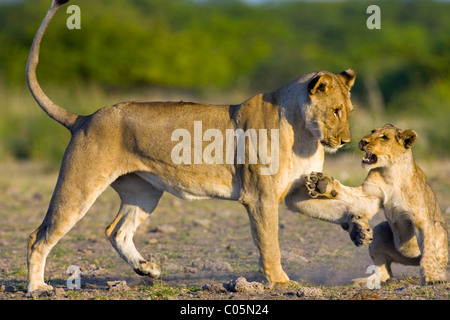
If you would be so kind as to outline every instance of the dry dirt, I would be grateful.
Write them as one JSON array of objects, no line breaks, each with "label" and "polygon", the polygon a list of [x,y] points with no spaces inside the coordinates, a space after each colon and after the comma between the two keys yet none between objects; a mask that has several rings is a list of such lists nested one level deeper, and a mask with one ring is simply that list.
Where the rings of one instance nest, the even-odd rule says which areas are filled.
[{"label": "dry dirt", "polygon": [[[177,300],[326,300],[450,300],[450,285],[420,286],[418,267],[392,266],[396,279],[371,291],[366,284],[354,285],[351,279],[370,276],[366,272],[371,263],[366,247],[358,248],[353,245],[347,233],[338,226],[293,213],[287,210],[284,204],[279,207],[280,243],[283,267],[293,282],[285,286],[267,287],[258,271],[256,250],[253,244],[245,209],[237,203],[226,201],[193,201],[189,203],[166,194],[151,217],[141,225],[135,236],[135,244],[144,257],[157,261],[162,269],[161,279],[153,280],[138,275],[117,255],[104,234],[104,229],[111,222],[119,208],[119,198],[111,188],[101,196],[83,219],[59,243],[49,255],[46,268],[46,281],[56,289],[49,293],[39,292],[32,295],[26,293],[26,249],[28,236],[41,222],[45,214],[57,176],[57,166],[33,162],[7,162],[0,165],[0,300],[107,300],[111,299],[128,300],[164,299]],[[420,163],[427,173],[430,184],[436,192],[448,224],[450,224],[450,161],[431,161]],[[329,156],[324,170],[352,185],[361,183],[366,173],[360,168],[358,155]],[[69,289],[67,268],[72,265],[79,268],[82,276],[80,280],[81,290]],[[371,222],[372,227],[385,218],[381,212]]]}]

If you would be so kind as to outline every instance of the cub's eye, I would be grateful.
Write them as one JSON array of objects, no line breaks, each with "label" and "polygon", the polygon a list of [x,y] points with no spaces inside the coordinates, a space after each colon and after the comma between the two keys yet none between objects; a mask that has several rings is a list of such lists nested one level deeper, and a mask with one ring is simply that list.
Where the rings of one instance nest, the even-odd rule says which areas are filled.
[{"label": "cub's eye", "polygon": [[376,132],[375,128],[374,130],[371,131],[372,134]]},{"label": "cub's eye", "polygon": [[389,140],[389,137],[385,136],[387,135],[382,135],[381,138],[382,140],[387,141]]}]

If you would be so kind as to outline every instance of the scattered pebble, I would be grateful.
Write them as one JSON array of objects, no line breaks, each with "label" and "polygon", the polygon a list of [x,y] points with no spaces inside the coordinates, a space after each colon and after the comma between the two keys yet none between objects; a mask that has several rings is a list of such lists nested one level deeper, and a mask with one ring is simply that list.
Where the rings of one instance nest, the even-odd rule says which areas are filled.
[{"label": "scattered pebble", "polygon": [[152,254],[149,260],[150,262],[155,263],[160,265],[165,263],[168,259],[169,258],[165,255],[160,253],[155,253],[153,254]]},{"label": "scattered pebble", "polygon": [[216,283],[212,283],[214,284],[206,284],[201,288],[205,291],[207,291],[211,293],[227,293],[228,291],[226,287],[222,284]]},{"label": "scattered pebble", "polygon": [[127,284],[126,281],[108,281],[107,283],[109,291],[127,291],[131,289]]},{"label": "scattered pebble", "polygon": [[96,267],[95,265],[91,265],[89,268],[89,270],[83,271],[81,272],[81,276],[84,278],[92,278],[99,277],[103,276],[107,274],[107,270],[100,267]]},{"label": "scattered pebble", "polygon": [[66,293],[64,289],[62,288],[54,288],[54,293],[57,297],[66,296]]},{"label": "scattered pebble", "polygon": [[355,294],[350,300],[380,300],[382,299],[380,295],[376,292],[366,290],[362,290],[362,291]]},{"label": "scattered pebble", "polygon": [[262,283],[256,282],[248,282],[244,277],[240,277],[235,280],[232,280],[228,285],[228,289],[229,287],[230,291],[254,294],[260,294],[264,293],[264,286]]},{"label": "scattered pebble", "polygon": [[0,285],[0,292],[7,292],[11,293],[15,292],[15,288],[13,286],[9,285]]},{"label": "scattered pebble", "polygon": [[161,225],[152,230],[152,232],[170,233],[175,233],[176,231],[175,227],[174,227],[170,225],[164,224],[166,225]]},{"label": "scattered pebble", "polygon": [[282,259],[288,262],[303,264],[305,264],[309,262],[309,260],[305,257],[304,256],[291,251],[289,251],[281,250],[281,255]]},{"label": "scattered pebble", "polygon": [[308,287],[302,287],[298,289],[297,294],[298,297],[311,297],[315,298],[322,297],[323,295],[323,293],[321,289],[320,288]]},{"label": "scattered pebble", "polygon": [[193,274],[198,272],[198,269],[194,267],[191,267],[187,266],[184,268],[184,272],[187,273],[191,273]]},{"label": "scattered pebble", "polygon": [[196,226],[200,226],[206,228],[210,227],[211,221],[207,219],[197,219],[193,221],[193,225]]},{"label": "scattered pebble", "polygon": [[26,296],[29,296],[34,299],[44,298],[48,298],[52,296],[54,293],[54,291],[50,290],[36,290],[30,293],[27,293]]}]

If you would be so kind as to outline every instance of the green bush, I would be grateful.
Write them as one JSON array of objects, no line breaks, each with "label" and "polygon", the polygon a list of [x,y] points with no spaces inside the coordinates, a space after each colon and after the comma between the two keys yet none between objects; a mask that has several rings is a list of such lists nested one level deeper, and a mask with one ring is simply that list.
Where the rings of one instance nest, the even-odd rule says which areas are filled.
[{"label": "green bush", "polygon": [[[366,25],[368,3],[359,1],[320,2],[276,1],[251,6],[242,1],[136,0],[121,0],[97,1],[77,0],[70,2],[81,7],[81,30],[69,30],[65,27],[68,16],[63,7],[52,22],[42,44],[38,78],[50,97],[71,111],[87,114],[102,106],[122,101],[125,93],[131,91],[142,97],[148,92],[165,91],[188,93],[194,97],[210,97],[217,93],[240,92],[240,97],[272,90],[305,73],[325,69],[336,73],[351,66],[357,70],[357,81],[352,91],[354,104],[362,111],[354,119],[354,140],[369,126],[380,126],[388,122],[415,129],[419,132],[418,153],[447,157],[450,153],[448,122],[450,111],[450,41],[450,3],[434,1],[400,1],[378,2],[381,9],[381,30],[369,30]],[[49,5],[50,0],[0,1],[0,158],[43,158],[60,159],[70,135],[39,110],[27,91],[24,79],[24,71],[28,53],[33,37]]]}]

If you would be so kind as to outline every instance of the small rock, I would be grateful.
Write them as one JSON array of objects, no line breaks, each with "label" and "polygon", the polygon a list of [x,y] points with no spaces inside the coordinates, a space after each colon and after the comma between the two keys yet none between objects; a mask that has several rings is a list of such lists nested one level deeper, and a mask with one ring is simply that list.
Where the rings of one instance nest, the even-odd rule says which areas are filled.
[{"label": "small rock", "polygon": [[1,285],[0,288],[0,292],[7,292],[11,293],[15,292],[15,288],[13,286],[9,285]]},{"label": "small rock", "polygon": [[51,290],[36,290],[29,293],[33,299],[46,298],[51,297],[54,292]]},{"label": "small rock", "polygon": [[65,296],[66,294],[65,290],[62,288],[56,288],[55,287],[54,292],[55,295],[60,297],[61,296]]},{"label": "small rock", "polygon": [[108,271],[100,267],[93,267],[95,268],[86,271],[82,271],[80,275],[84,278],[91,278],[104,276],[107,272]]},{"label": "small rock", "polygon": [[207,219],[197,219],[193,221],[194,226],[200,226],[206,228],[208,228],[210,225],[211,221]]},{"label": "small rock", "polygon": [[248,282],[244,277],[240,277],[235,280],[231,281],[228,285],[228,287],[231,291],[235,292],[239,292],[255,294],[260,294],[264,292],[264,286],[262,283],[256,282]]},{"label": "small rock", "polygon": [[173,226],[169,225],[161,225],[152,230],[154,232],[168,233],[172,233],[176,232],[176,230]]},{"label": "small rock", "polygon": [[323,293],[321,289],[320,288],[306,287],[301,287],[297,292],[297,296],[300,297],[315,297],[313,298],[322,297],[323,295]]},{"label": "small rock", "polygon": [[223,284],[214,283],[212,284],[206,284],[201,288],[205,291],[207,291],[211,293],[224,293],[228,292],[228,291]]},{"label": "small rock", "polygon": [[350,300],[380,300],[382,299],[378,293],[365,290],[362,290],[362,291],[355,294]]},{"label": "small rock", "polygon": [[149,260],[150,262],[158,264],[164,264],[168,259],[166,255],[158,253],[154,253],[156,254],[152,254]]},{"label": "small rock", "polygon": [[288,262],[303,264],[308,263],[309,261],[307,258],[302,255],[296,253],[291,251],[286,251],[282,250],[281,253],[282,259],[287,261]]},{"label": "small rock", "polygon": [[232,243],[230,244],[228,244],[226,248],[228,250],[236,250],[237,248],[236,244]]},{"label": "small rock", "polygon": [[187,273],[191,273],[193,274],[198,272],[198,269],[194,267],[191,267],[187,266],[184,268],[184,272]]},{"label": "small rock", "polygon": [[126,291],[130,290],[130,288],[127,284],[126,281],[108,281],[107,284],[109,288],[107,288],[111,291]]}]

